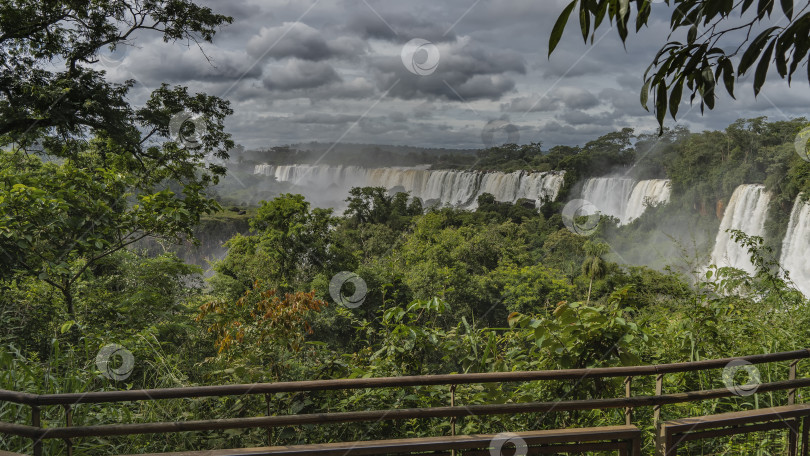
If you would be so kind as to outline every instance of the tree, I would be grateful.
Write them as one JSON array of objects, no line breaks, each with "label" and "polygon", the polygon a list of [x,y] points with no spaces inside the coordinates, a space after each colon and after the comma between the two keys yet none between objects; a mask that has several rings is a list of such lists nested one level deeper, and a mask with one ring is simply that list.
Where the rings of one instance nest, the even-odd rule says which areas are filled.
[{"label": "tree", "polygon": [[125,96],[133,83],[115,84],[106,81],[104,72],[91,68],[105,48],[131,45],[139,31],[161,32],[164,42],[184,40],[195,43],[212,40],[217,28],[232,21],[230,17],[214,14],[210,8],[196,5],[191,0],[160,0],[144,2],[132,0],[64,1],[10,0],[0,4],[0,85],[0,136],[21,145],[29,145],[47,139],[62,143],[69,138],[82,138],[92,134],[108,137],[135,154],[144,153],[141,134],[136,127],[137,122],[156,127],[154,120],[164,129],[168,130],[168,119],[156,119],[148,115],[141,115],[132,109]]},{"label": "tree", "polygon": [[335,242],[333,233],[337,221],[331,209],[311,208],[302,195],[283,194],[270,201],[262,201],[254,216],[249,222],[251,234],[237,234],[226,242],[227,256],[211,265],[216,273],[211,279],[215,295],[225,296],[230,300],[235,300],[254,286],[257,280],[281,293],[291,292],[318,273],[331,268],[339,251],[339,242]]},{"label": "tree", "polygon": [[185,40],[196,43],[211,41],[217,28],[232,21],[188,0],[124,1],[113,0],[56,2],[52,1],[14,0],[0,4],[0,146],[7,149],[0,158],[0,253],[3,257],[0,278],[8,280],[20,275],[35,276],[62,292],[68,314],[74,314],[73,286],[95,262],[147,236],[158,236],[177,241],[193,237],[193,229],[202,215],[219,207],[206,191],[226,170],[205,160],[209,155],[225,159],[234,142],[224,130],[224,118],[232,113],[227,101],[203,94],[189,94],[187,88],[162,85],[153,92],[143,107],[135,109],[126,98],[134,80],[119,84],[106,81],[106,73],[93,67],[106,48],[130,45],[141,30],[161,33],[165,41]]},{"label": "tree", "polygon": [[[766,79],[768,69],[774,64],[780,77],[790,82],[799,65],[807,60],[810,43],[810,2],[798,8],[793,0],[779,0],[780,11],[776,11],[775,0],[744,0],[736,2],[731,0],[664,0],[671,7],[670,34],[685,31],[685,41],[671,40],[661,47],[644,75],[644,84],[641,90],[641,103],[646,109],[649,97],[653,96],[656,117],[662,129],[667,110],[675,119],[685,87],[691,92],[690,102],[699,94],[701,110],[714,108],[717,95],[715,90],[718,80],[722,82],[728,94],[734,98],[735,82],[755,66],[753,84],[754,94],[758,95]],[[608,17],[610,24],[615,23],[622,42],[626,42],[633,13],[631,4],[635,4],[635,31],[639,30],[648,24],[653,4],[662,2],[653,0],[573,0],[563,10],[552,30],[549,42],[549,56],[556,49],[572,11],[579,5],[579,21],[583,39],[593,42],[596,31]],[[733,12],[743,17],[748,12],[750,17],[744,18],[741,24],[730,24]],[[774,20],[773,14],[785,15],[783,20]]]},{"label": "tree", "polygon": [[590,279],[589,284],[586,304],[589,303],[591,294],[593,281],[604,277],[607,272],[606,263],[603,256],[609,252],[609,247],[606,243],[593,242],[589,241],[584,244],[583,248],[586,256],[582,266],[582,272]]},{"label": "tree", "polygon": [[40,278],[62,293],[67,314],[75,318],[73,287],[88,268],[103,258],[130,245],[147,236],[160,236],[175,239],[192,236],[192,227],[199,223],[199,213],[212,210],[216,202],[190,194],[180,200],[171,190],[165,189],[155,192],[131,192],[138,178],[103,168],[79,168],[70,163],[43,163],[39,158],[13,152],[0,153],[0,261],[3,265],[0,274],[7,277],[18,272]]}]

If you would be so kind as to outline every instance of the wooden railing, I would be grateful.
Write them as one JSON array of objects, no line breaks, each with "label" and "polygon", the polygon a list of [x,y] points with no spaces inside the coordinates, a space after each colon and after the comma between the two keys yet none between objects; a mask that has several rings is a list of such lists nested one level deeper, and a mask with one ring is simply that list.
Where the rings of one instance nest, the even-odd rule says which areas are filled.
[{"label": "wooden railing", "polygon": [[[810,358],[810,349],[796,351],[680,363],[626,367],[462,374],[346,379],[172,388],[37,395],[24,392],[0,390],[0,400],[31,407],[31,424],[0,422],[0,434],[31,439],[34,456],[42,455],[42,442],[47,439],[61,439],[66,442],[68,455],[72,455],[72,440],[77,438],[254,428],[268,428],[293,425],[363,422],[425,418],[450,418],[451,422],[467,416],[501,415],[521,413],[608,409],[624,409],[625,423],[631,425],[633,408],[653,407],[653,425],[659,423],[661,406],[736,396],[732,389],[726,388],[669,393],[663,391],[663,379],[666,374],[722,369],[732,362],[741,360],[753,364],[790,361],[788,379],[759,384],[755,393],[787,391],[787,404],[795,403],[796,389],[810,387],[810,378],[796,378],[798,360]],[[268,395],[274,393],[304,392],[425,386],[443,385],[451,388],[451,406],[378,410],[184,421],[74,426],[72,420],[75,405],[209,397]],[[500,404],[455,405],[455,385],[507,382],[574,380],[581,381],[598,378],[624,378],[625,396],[612,398]],[[61,405],[65,411],[65,426],[42,428],[42,408]],[[635,378],[655,376],[655,394],[634,396],[632,384]]]}]

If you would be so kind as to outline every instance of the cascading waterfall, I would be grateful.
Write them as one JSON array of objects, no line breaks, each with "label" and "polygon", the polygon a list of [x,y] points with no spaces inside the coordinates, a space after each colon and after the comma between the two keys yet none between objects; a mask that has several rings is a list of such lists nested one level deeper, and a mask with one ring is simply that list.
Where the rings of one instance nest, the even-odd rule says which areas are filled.
[{"label": "cascading waterfall", "polygon": [[274,176],[279,182],[287,182],[319,192],[327,191],[335,198],[338,192],[345,197],[351,187],[376,186],[410,192],[411,196],[420,198],[425,202],[438,202],[443,205],[470,208],[475,208],[477,204],[476,198],[483,193],[492,193],[497,201],[514,202],[521,198],[535,200],[538,207],[544,199],[555,200],[564,182],[564,172],[532,173],[521,171],[511,173],[443,170],[430,170],[422,168],[366,168],[354,166],[300,165],[277,165],[262,164],[255,167],[254,173]]},{"label": "cascading waterfall", "polygon": [[711,263],[721,267],[729,266],[744,270],[749,273],[755,273],[755,268],[746,249],[735,242],[731,234],[727,230],[739,230],[750,236],[763,236],[765,231],[765,223],[770,196],[765,190],[764,185],[752,184],[745,184],[736,188],[729,202],[719,228],[711,258]]},{"label": "cascading waterfall", "polygon": [[810,203],[803,201],[800,194],[794,205],[785,237],[782,244],[781,266],[789,272],[791,279],[799,290],[806,296],[810,296],[810,250]]},{"label": "cascading waterfall", "polygon": [[663,179],[644,180],[637,182],[630,178],[612,177],[588,178],[584,184],[581,198],[591,203],[601,214],[618,218],[621,224],[628,223],[642,215],[648,204],[656,204],[669,202],[671,189],[669,180]]},{"label": "cascading waterfall", "polygon": [[624,215],[627,202],[635,184],[634,180],[627,178],[605,177],[592,178],[585,181],[582,194],[583,199],[591,203],[598,209],[601,214],[614,217],[622,220]]},{"label": "cascading waterfall", "polygon": [[622,219],[622,223],[628,223],[642,215],[648,205],[652,205],[669,202],[671,191],[670,181],[665,179],[653,179],[640,181],[635,185],[627,203]]}]

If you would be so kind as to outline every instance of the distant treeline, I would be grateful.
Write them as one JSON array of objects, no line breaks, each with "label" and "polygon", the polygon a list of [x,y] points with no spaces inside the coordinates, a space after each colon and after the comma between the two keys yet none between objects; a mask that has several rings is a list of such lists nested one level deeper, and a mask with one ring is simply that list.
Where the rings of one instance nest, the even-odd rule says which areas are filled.
[{"label": "distant treeline", "polygon": [[431,165],[437,167],[456,167],[469,166],[475,163],[477,150],[465,149],[423,148],[407,146],[363,144],[332,144],[309,142],[311,143],[276,146],[265,149],[246,150],[239,146],[230,152],[231,158],[241,169],[251,168],[257,164],[287,165],[292,164],[319,163],[327,165],[349,165],[370,167]]}]

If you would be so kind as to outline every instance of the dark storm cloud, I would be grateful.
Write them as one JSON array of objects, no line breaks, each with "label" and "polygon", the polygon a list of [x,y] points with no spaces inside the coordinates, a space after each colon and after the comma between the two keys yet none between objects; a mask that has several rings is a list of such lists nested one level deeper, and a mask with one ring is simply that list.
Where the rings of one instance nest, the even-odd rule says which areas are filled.
[{"label": "dark storm cloud", "polygon": [[471,43],[467,39],[452,43],[438,43],[439,63],[434,73],[427,75],[415,75],[405,67],[399,55],[375,59],[370,64],[377,74],[375,79],[380,90],[390,90],[391,96],[403,99],[431,99],[441,97],[447,100],[464,102],[481,99],[498,100],[501,96],[515,89],[515,82],[512,75],[525,74],[526,70],[523,57],[513,51],[490,49]]},{"label": "dark storm cloud", "polygon": [[211,46],[206,46],[203,51],[195,47],[181,50],[173,49],[161,42],[153,42],[129,51],[120,66],[109,69],[126,79],[134,75],[138,81],[151,86],[156,86],[163,82],[181,83],[191,81],[217,82],[259,78],[263,72],[261,66],[253,65],[253,60],[242,52],[226,50]]},{"label": "dark storm cloud", "polygon": [[266,57],[280,59],[291,57],[305,60],[318,61],[338,57],[352,57],[365,52],[366,44],[358,38],[352,37],[336,37],[327,41],[320,30],[301,22],[286,22],[281,25],[270,27],[262,27],[258,34],[253,37],[248,41],[246,49],[248,54],[255,59],[260,59]]},{"label": "dark storm cloud", "polygon": [[406,122],[409,120],[408,119],[404,113],[398,112],[394,112],[388,115],[389,119],[394,122]]},{"label": "dark storm cloud", "polygon": [[[307,99],[309,106],[322,104],[326,100],[338,99],[361,100],[366,100],[379,95],[374,85],[364,78],[355,78],[351,80],[335,80],[327,81],[319,85],[310,87],[291,81],[289,87],[283,88],[273,85],[272,80],[268,88],[266,80],[264,86],[272,91],[269,94],[272,98],[278,100]],[[316,84],[318,77],[313,77],[311,82]],[[326,70],[324,77],[328,76],[328,70]]]},{"label": "dark storm cloud", "polygon": [[571,109],[589,109],[597,106],[601,103],[598,98],[587,90],[575,87],[562,87],[560,88],[555,88],[542,95],[533,94],[529,96],[522,96],[513,98],[507,103],[501,104],[501,110],[508,112],[545,112],[556,111],[564,108]]},{"label": "dark storm cloud", "polygon": [[263,79],[264,86],[270,90],[281,90],[304,89],[315,88],[333,82],[342,80],[333,67],[326,63],[322,62],[313,62],[302,60],[290,60],[282,67],[274,67],[267,70],[269,74]]},{"label": "dark storm cloud", "polygon": [[[573,14],[557,51],[548,58],[548,37],[555,20],[569,0],[504,0],[497,2],[466,0],[392,2],[383,0],[299,0],[237,0],[226,2],[203,0],[216,12],[231,15],[236,21],[216,36],[213,44],[204,44],[205,55],[195,46],[168,45],[149,37],[128,51],[120,65],[106,68],[112,80],[137,79],[132,95],[145,100],[150,90],[165,81],[229,99],[235,112],[227,125],[237,141],[249,147],[313,141],[379,142],[444,147],[481,147],[481,130],[488,120],[508,115],[521,132],[521,142],[542,141],[547,148],[557,144],[581,144],[622,126],[653,133],[656,129],[655,118],[638,104],[643,72],[659,48],[667,41],[666,5],[655,4],[651,27],[630,36],[625,49],[614,29],[600,29],[593,46],[584,44]],[[699,108],[683,103],[677,120],[693,130],[723,128],[738,118],[766,115],[775,121],[807,114],[810,98],[806,83],[796,80],[792,89],[772,73],[759,99],[753,97],[750,71],[747,83],[737,85],[737,102],[723,93],[716,109],[701,117]],[[400,59],[403,45],[416,37],[436,44],[440,58],[434,73],[420,76],[409,71]]]},{"label": "dark storm cloud", "polygon": [[614,126],[621,120],[615,112],[606,112],[595,114],[588,113],[580,110],[573,110],[567,111],[557,117],[569,124],[576,125],[589,125],[610,126]]},{"label": "dark storm cloud", "polygon": [[387,11],[381,3],[379,8],[373,5],[373,10],[365,6],[357,6],[361,11],[349,19],[346,29],[366,39],[376,39],[404,43],[414,38],[421,38],[433,42],[451,42],[456,40],[456,35],[451,29],[452,23],[442,21],[442,19],[432,18],[432,20],[418,18],[409,11]]},{"label": "dark storm cloud", "polygon": [[343,124],[358,121],[359,115],[323,113],[313,112],[308,112],[308,113],[294,117],[290,120],[295,123],[318,124]]}]

